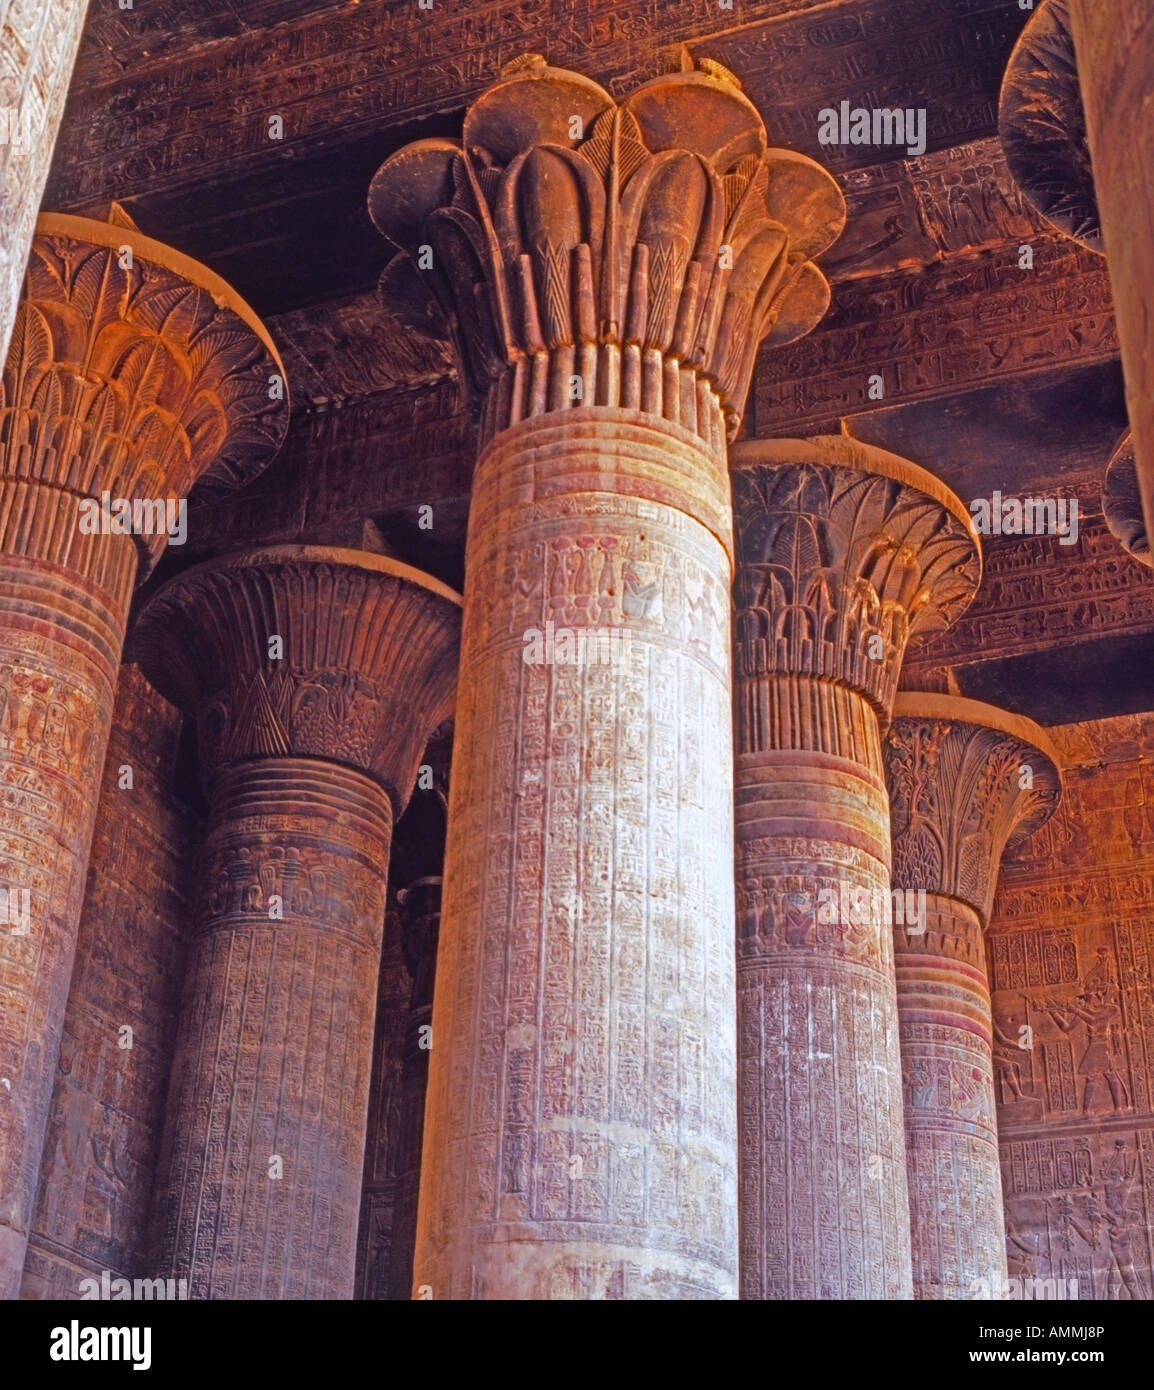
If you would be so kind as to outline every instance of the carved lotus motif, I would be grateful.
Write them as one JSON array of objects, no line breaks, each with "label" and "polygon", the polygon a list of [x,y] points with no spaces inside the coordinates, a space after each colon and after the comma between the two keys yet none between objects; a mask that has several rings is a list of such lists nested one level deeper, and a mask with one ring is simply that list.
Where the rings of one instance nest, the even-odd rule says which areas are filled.
[{"label": "carved lotus motif", "polygon": [[733,494],[741,564],[738,569],[736,626],[739,675],[758,676],[773,672],[817,675],[860,689],[884,712],[891,704],[906,644],[949,626],[972,600],[981,575],[980,553],[962,503],[934,477],[908,460],[839,435],[801,441],[773,440],[739,445],[731,454]]},{"label": "carved lotus motif", "polygon": [[[280,359],[264,327],[232,289],[203,266],[130,228],[70,216],[46,215],[40,218],[8,356],[0,380],[0,474],[47,482],[81,496],[184,497],[196,483],[223,491],[242,485],[267,465],[284,437],[289,418]],[[144,548],[154,560],[165,542],[163,534],[141,538]],[[134,252],[130,264],[119,248],[126,243]],[[269,394],[274,376],[281,387]]]},{"label": "carved lotus motif", "polygon": [[1044,731],[1030,721],[994,707],[957,697],[912,692],[899,694],[885,744],[886,776],[892,802],[893,884],[955,897],[975,908],[984,923],[988,920],[1003,850],[1034,833],[1053,814],[1062,793],[1057,757]]},{"label": "carved lotus motif", "polygon": [[[828,307],[829,286],[811,261],[840,234],[845,204],[834,180],[815,162],[786,150],[769,148],[761,117],[725,69],[676,73],[647,83],[618,105],[597,83],[531,56],[478,98],[466,114],[462,141],[424,140],[402,148],[380,168],[369,191],[369,211],[379,229],[415,265],[446,316],[464,378],[475,397],[483,397],[501,377],[556,352],[574,352],[573,371],[581,375],[580,349],[634,346],[696,370],[720,395],[731,436],[737,430],[758,342],[785,343],[811,330]],[[611,366],[597,365],[595,403],[628,403]],[[542,382],[539,405],[594,404],[594,395],[573,403]],[[401,281],[396,260],[384,276],[389,297]]]}]

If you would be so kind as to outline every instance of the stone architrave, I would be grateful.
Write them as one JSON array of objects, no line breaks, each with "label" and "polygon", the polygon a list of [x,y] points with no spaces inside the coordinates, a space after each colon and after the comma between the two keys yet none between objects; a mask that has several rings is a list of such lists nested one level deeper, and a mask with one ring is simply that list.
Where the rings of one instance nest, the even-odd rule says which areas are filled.
[{"label": "stone architrave", "polygon": [[[69,983],[128,607],[137,573],[148,571],[180,524],[179,508],[193,484],[230,488],[259,472],[278,446],[288,420],[287,402],[270,398],[270,377],[283,381],[283,367],[262,324],[226,284],[204,267],[128,227],[47,214],[40,221],[0,390],[0,781],[0,880],[9,910],[0,926],[0,1106],[0,1298],[17,1296]],[[27,903],[27,921],[10,909]]]},{"label": "stone architrave", "polygon": [[450,320],[461,373],[482,420],[467,543],[465,608],[414,1281],[426,1298],[547,1299],[732,1298],[737,1288],[729,596],[732,547],[726,440],[738,427],[758,341],[787,342],[809,330],[828,306],[828,286],[811,261],[841,230],[845,205],[832,179],[808,158],[769,148],[761,119],[730,74],[712,62],[644,84],[619,104],[593,81],[526,55],[466,111],[463,142],[423,140],[389,158],[373,182],[369,207],[378,226],[400,249],[381,286],[391,303],[411,304],[412,273],[423,277]]},{"label": "stone architrave", "polygon": [[89,0],[0,0],[0,360],[4,359],[19,306],[21,287]]},{"label": "stone architrave", "polygon": [[916,1299],[949,1300],[1003,1297],[1007,1273],[1006,1242],[995,1110],[994,1055],[1034,1045],[1028,1029],[1020,1038],[994,1034],[984,942],[1003,850],[1029,837],[1055,812],[1061,793],[1057,756],[1043,730],[1027,719],[978,702],[943,694],[901,693],[884,744],[891,803],[894,890],[905,891],[904,923],[893,924]]},{"label": "stone architrave", "polygon": [[187,571],[160,589],[141,614],[132,649],[163,695],[195,714],[209,814],[158,1176],[158,1245],[166,1277],[187,1278],[190,1298],[347,1300],[353,1293],[376,998],[392,828],[409,797],[429,734],[453,709],[461,599],[437,580],[387,557],[329,547],[282,546],[216,559]]},{"label": "stone architrave", "polygon": [[1077,84],[1081,92],[1099,214],[1116,315],[1138,483],[1143,503],[1146,537],[1154,535],[1154,290],[1154,189],[1150,173],[1154,165],[1154,8],[1145,0],[1068,0],[1070,25],[1077,59]]},{"label": "stone architrave", "polygon": [[739,560],[735,653],[737,957],[742,1297],[752,1299],[891,1299],[911,1296],[911,1257],[890,908],[890,825],[880,743],[908,641],[951,623],[978,588],[981,555],[964,506],[938,479],[906,460],[842,436],[747,443],[734,449],[732,471]]}]

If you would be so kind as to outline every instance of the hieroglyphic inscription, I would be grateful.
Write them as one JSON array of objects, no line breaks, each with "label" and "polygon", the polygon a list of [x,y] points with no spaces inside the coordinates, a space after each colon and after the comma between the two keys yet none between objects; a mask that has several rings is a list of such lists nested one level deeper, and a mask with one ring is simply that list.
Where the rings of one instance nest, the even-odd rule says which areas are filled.
[{"label": "hieroglyphic inscription", "polygon": [[839,285],[835,306],[824,326],[780,353],[762,353],[755,376],[756,414],[759,429],[780,432],[876,408],[868,393],[867,361],[883,373],[886,404],[946,395],[997,376],[1031,372],[1066,363],[1102,361],[1117,355],[1110,282],[1100,257],[1053,236],[1047,245],[1035,244],[1034,270],[1019,269],[1017,253],[942,263],[909,275],[872,277]]},{"label": "hieroglyphic inscription", "polygon": [[[682,431],[613,412],[585,411],[525,422],[502,435],[480,462],[472,526],[462,663],[424,1152],[422,1217],[413,1279],[443,1297],[733,1297],[736,1265],[730,768],[726,553],[689,508],[711,516],[717,468]],[[600,625],[608,619],[628,635],[628,652],[604,665],[527,665],[525,633],[562,620]],[[656,456],[675,461],[688,486],[686,510],[630,494]],[[507,477],[521,457],[536,459],[538,500],[501,508]],[[581,480],[601,449],[617,461],[591,495]],[[606,487],[614,477],[630,482],[619,494]]]},{"label": "hieroglyphic inscription", "polygon": [[1066,795],[1053,820],[1006,860],[989,938],[994,990],[995,1055],[1011,1275],[1079,1280],[1078,1298],[1151,1298],[1150,1192],[1154,1184],[1150,1127],[1154,1109],[1154,959],[1144,926],[1154,908],[1154,863],[1148,826],[1148,767],[1154,748],[1154,733],[1146,716],[1129,716],[1051,729],[1065,765]]},{"label": "hieroglyphic inscription", "polygon": [[[198,835],[198,817],[173,793],[172,780],[180,729],[180,715],[157,696],[134,666],[123,666],[93,839],[91,864],[41,1166],[39,1186],[21,1292],[24,1298],[77,1298],[80,1279],[108,1271],[128,1278],[154,1276],[147,1247],[148,1210],[172,1052]],[[132,787],[124,786],[124,767],[132,770]]]}]

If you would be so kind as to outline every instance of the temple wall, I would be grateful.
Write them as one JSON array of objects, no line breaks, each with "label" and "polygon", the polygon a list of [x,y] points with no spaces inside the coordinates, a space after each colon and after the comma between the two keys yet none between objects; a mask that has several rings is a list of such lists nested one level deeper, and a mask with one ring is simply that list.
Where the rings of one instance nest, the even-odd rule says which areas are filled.
[{"label": "temple wall", "polygon": [[995,1074],[1011,1279],[1055,1279],[1076,1280],[1078,1299],[1150,1299],[1154,1261],[1154,953],[1149,930],[1154,901],[1154,723],[1146,714],[1063,726],[1050,730],[1062,759],[1065,794],[1054,818],[1004,864],[988,940],[995,1027]]}]

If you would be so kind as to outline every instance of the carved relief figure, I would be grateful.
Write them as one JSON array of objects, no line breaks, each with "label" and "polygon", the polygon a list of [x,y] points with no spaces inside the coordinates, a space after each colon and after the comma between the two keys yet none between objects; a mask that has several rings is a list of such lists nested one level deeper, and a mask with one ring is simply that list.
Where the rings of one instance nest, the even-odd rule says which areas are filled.
[{"label": "carved relief figure", "polygon": [[1064,1007],[1055,1001],[1043,1001],[1042,1005],[1062,1032],[1069,1034],[1081,1023],[1085,1029],[1085,1048],[1078,1065],[1084,1079],[1083,1114],[1090,1115],[1100,1079],[1106,1081],[1116,1112],[1129,1108],[1130,1100],[1127,1087],[1118,1065],[1117,1056],[1120,1050],[1121,1011],[1116,1001],[1117,990],[1110,986],[1099,985],[1077,996],[1072,1003]]},{"label": "carved relief figure", "polygon": [[[1146,1235],[1144,1216],[1141,1211],[1131,1204],[1134,1199],[1134,1187],[1138,1172],[1137,1163],[1127,1151],[1124,1140],[1115,1141],[1115,1150],[1106,1175],[1105,1204],[1105,1223],[1111,1258],[1119,1279],[1131,1298],[1144,1300],[1150,1297],[1145,1276],[1134,1265],[1133,1239],[1137,1231],[1139,1241]],[[1109,1297],[1118,1298],[1119,1292],[1115,1283]]]},{"label": "carved relief figure", "polygon": [[1022,1068],[1027,1052],[1019,1046],[1019,1041],[1000,1029],[996,1015],[992,1020],[993,1036],[993,1057],[996,1079],[1003,1104],[1035,1098],[1032,1092],[1023,1086]]},{"label": "carved relief figure", "polygon": [[114,1243],[120,1239],[120,1204],[122,1198],[131,1188],[133,1178],[132,1165],[122,1150],[121,1125],[120,1118],[109,1104],[101,1102],[101,1114],[97,1129],[92,1133],[90,1144],[95,1171],[90,1171],[89,1193],[94,1189],[97,1195],[97,1212],[91,1216],[95,1230]]}]

